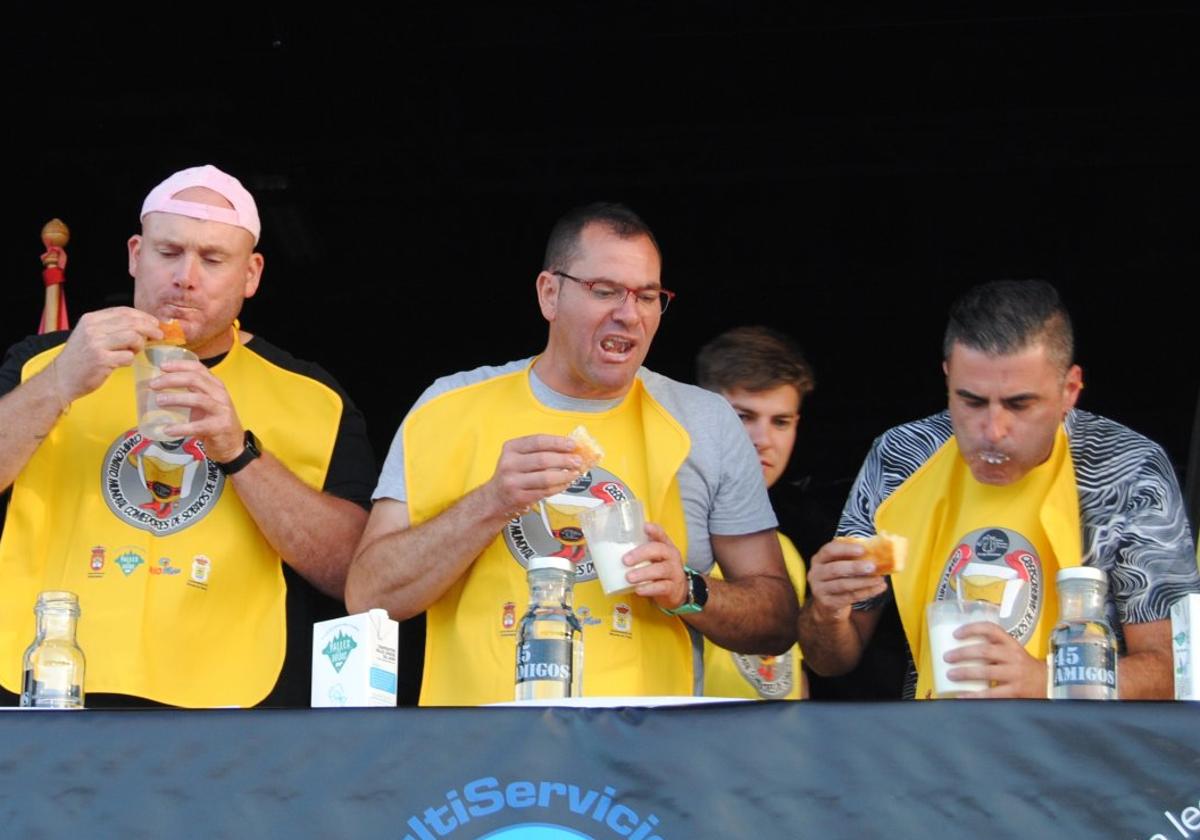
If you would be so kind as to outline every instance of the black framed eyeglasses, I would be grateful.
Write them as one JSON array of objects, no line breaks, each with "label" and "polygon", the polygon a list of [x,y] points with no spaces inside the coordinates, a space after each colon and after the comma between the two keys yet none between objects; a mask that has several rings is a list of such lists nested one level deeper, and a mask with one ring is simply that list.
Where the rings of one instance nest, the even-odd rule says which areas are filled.
[{"label": "black framed eyeglasses", "polygon": [[632,289],[609,280],[587,280],[579,278],[562,271],[554,270],[552,274],[575,282],[587,288],[594,301],[614,306],[623,305],[626,298],[632,296],[638,306],[648,311],[653,311],[656,306],[660,314],[666,311],[670,303],[675,297],[677,293],[661,288]]}]

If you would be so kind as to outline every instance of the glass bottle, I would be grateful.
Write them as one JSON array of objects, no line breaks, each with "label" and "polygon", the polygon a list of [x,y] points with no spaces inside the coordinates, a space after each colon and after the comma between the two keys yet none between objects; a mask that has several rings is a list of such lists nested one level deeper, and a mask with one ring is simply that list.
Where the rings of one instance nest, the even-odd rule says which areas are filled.
[{"label": "glass bottle", "polygon": [[1090,567],[1075,567],[1059,570],[1056,579],[1060,604],[1060,618],[1050,636],[1049,671],[1049,696],[1053,699],[1115,700],[1118,696],[1117,675],[1117,642],[1106,616],[1107,579],[1103,570]]},{"label": "glass bottle", "polygon": [[528,560],[527,575],[530,592],[529,606],[519,625],[516,650],[515,695],[516,700],[551,699],[581,696],[583,664],[583,646],[580,622],[573,609],[573,582],[576,574],[574,564],[565,557],[535,557]]},{"label": "glass bottle", "polygon": [[76,631],[80,610],[78,598],[74,593],[65,591],[47,591],[39,594],[34,610],[36,618],[36,637],[25,651],[23,661],[23,685],[20,704],[23,708],[80,709],[84,707],[85,657],[76,640]]}]

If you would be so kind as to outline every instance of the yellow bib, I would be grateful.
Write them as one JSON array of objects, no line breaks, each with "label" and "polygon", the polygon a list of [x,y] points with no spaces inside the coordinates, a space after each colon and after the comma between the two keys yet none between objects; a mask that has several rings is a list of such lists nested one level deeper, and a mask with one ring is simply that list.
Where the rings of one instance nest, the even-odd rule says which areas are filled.
[{"label": "yellow bib", "polygon": [[[137,434],[132,370],[122,367],[98,390],[76,401],[52,430],[15,482],[0,549],[0,681],[9,691],[20,692],[22,652],[34,636],[33,604],[40,590],[63,589],[79,593],[81,608],[78,637],[87,661],[85,692],[123,693],[183,707],[251,706],[265,698],[279,677],[286,646],[285,586],[280,557],[263,538],[232,487],[192,440],[179,447],[145,441]],[[323,486],[341,415],[341,397],[316,380],[282,369],[236,342],[226,357],[211,370],[227,387],[243,426],[253,428],[265,447],[311,487]],[[57,347],[31,358],[22,369],[23,381],[43,369],[63,348]]]},{"label": "yellow bib", "polygon": [[954,572],[962,570],[971,597],[995,601],[1001,608],[1001,621],[1035,659],[1044,660],[1058,609],[1055,580],[1058,568],[1080,565],[1082,553],[1080,516],[1073,464],[1064,429],[1060,425],[1050,458],[1014,485],[993,488],[975,482],[953,436],[882,504],[875,515],[876,528],[909,537],[909,561],[905,570],[891,576],[897,606],[918,671],[916,698],[928,698],[933,683],[927,642],[924,606],[934,600],[955,597],[951,583]]},{"label": "yellow bib", "polygon": [[[782,656],[765,656],[737,654],[724,649],[705,639],[704,644],[704,695],[711,697],[729,697],[753,699],[801,699],[803,684],[801,667],[802,653],[798,643]],[[782,533],[777,533],[788,573],[799,599],[803,602],[806,589],[806,574],[803,559],[791,540]],[[719,567],[714,563],[710,574],[715,578],[722,579]]]},{"label": "yellow bib", "polygon": [[631,592],[606,597],[594,573],[576,518],[580,509],[627,495],[644,500],[649,519],[663,526],[686,557],[685,524],[676,475],[691,446],[687,431],[637,382],[617,407],[596,413],[555,410],[540,404],[530,389],[528,370],[520,370],[442,394],[411,412],[404,423],[405,470],[410,518],[414,525],[433,517],[492,476],[504,441],[533,433],[565,435],[582,422],[607,452],[603,462],[564,491],[511,521],[459,580],[429,608],[421,705],[471,705],[513,700],[516,626],[529,601],[524,562],[531,556],[560,554],[578,564],[573,603],[584,627],[584,696],[681,695],[692,694],[692,649],[683,621],[662,614],[651,601]]}]

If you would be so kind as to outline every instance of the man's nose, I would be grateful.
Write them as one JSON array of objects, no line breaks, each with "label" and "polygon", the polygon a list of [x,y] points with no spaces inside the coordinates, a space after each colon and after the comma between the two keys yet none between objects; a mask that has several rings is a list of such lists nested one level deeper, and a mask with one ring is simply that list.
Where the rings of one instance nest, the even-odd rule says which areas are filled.
[{"label": "man's nose", "polygon": [[632,290],[626,289],[624,297],[614,313],[614,318],[621,323],[634,323],[640,319],[640,314],[638,310],[636,296]]},{"label": "man's nose", "polygon": [[1000,406],[996,406],[989,409],[986,415],[985,438],[992,443],[999,442],[1008,436],[1011,420],[1009,413]]},{"label": "man's nose", "polygon": [[185,253],[181,257],[176,266],[175,275],[173,279],[176,285],[186,288],[190,288],[195,284],[199,269],[199,256],[195,254]]},{"label": "man's nose", "polygon": [[748,430],[750,438],[756,449],[761,452],[769,445],[769,439],[768,430],[764,421],[756,421],[748,425]]}]

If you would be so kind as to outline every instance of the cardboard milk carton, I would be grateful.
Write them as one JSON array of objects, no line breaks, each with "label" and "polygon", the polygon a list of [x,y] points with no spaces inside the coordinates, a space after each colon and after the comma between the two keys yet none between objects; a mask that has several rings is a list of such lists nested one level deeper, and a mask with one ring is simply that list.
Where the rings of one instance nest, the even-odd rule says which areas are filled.
[{"label": "cardboard milk carton", "polygon": [[1175,699],[1180,700],[1200,700],[1200,594],[1189,594],[1177,601],[1171,608],[1172,638],[1175,684]]},{"label": "cardboard milk carton", "polygon": [[395,706],[397,701],[398,622],[391,620],[384,609],[373,609],[366,613],[314,623],[311,707],[334,707]]}]

